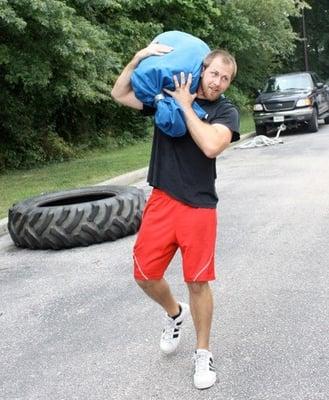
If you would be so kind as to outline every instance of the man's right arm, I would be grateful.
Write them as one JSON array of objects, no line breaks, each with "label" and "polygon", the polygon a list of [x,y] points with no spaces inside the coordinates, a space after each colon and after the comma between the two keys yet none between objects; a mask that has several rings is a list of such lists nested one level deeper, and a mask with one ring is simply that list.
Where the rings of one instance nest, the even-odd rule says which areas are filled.
[{"label": "man's right arm", "polygon": [[143,103],[137,99],[135,95],[130,82],[131,76],[134,70],[138,65],[140,61],[149,56],[154,55],[163,55],[173,50],[169,46],[158,44],[153,44],[153,43],[136,53],[132,60],[125,67],[112,88],[111,95],[115,101],[121,104],[135,109],[142,110],[143,108]]}]

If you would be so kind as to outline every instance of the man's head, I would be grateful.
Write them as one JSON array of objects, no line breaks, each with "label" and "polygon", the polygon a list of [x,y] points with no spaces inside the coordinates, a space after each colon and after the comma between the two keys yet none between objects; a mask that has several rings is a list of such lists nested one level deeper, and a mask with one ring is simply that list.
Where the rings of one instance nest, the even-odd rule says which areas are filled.
[{"label": "man's head", "polygon": [[220,96],[223,93],[227,90],[237,73],[237,65],[233,56],[225,50],[217,49],[209,53],[205,58],[203,64],[203,71],[202,71],[200,84],[198,90],[198,97],[213,101],[217,100]]}]

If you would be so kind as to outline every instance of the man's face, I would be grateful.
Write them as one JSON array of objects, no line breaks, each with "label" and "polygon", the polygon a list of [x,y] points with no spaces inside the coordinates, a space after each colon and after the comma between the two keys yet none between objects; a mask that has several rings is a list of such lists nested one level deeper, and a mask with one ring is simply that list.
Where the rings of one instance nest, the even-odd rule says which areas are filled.
[{"label": "man's face", "polygon": [[198,98],[206,99],[210,101],[214,101],[219,98],[221,94],[225,92],[229,86],[231,82],[231,78],[234,71],[234,66],[230,63],[224,63],[220,55],[212,60],[208,67],[204,67],[204,69],[201,75],[201,81],[200,85],[198,89]]}]

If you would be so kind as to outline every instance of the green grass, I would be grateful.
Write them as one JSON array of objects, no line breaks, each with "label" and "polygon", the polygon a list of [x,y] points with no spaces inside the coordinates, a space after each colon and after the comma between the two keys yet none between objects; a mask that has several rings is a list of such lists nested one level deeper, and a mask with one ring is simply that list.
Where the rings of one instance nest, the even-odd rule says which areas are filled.
[{"label": "green grass", "polygon": [[248,133],[254,131],[255,131],[255,127],[252,115],[252,113],[242,113],[241,116],[241,124],[240,129],[242,134],[244,133]]},{"label": "green grass", "polygon": [[148,162],[151,145],[151,140],[111,151],[97,150],[85,155],[82,159],[53,164],[29,170],[11,171],[4,174],[0,175],[0,218],[6,217],[8,209],[13,203],[32,196],[45,192],[54,191],[92,185],[133,170],[145,167]]},{"label": "green grass", "polygon": [[[28,170],[10,171],[0,175],[0,219],[7,216],[8,209],[13,203],[35,195],[46,192],[74,188],[91,185],[104,181],[127,172],[147,166],[149,158],[151,146],[151,140],[122,148],[109,151],[107,150],[98,150],[87,153],[83,158],[66,162],[48,165],[38,168]],[[252,116],[248,114],[243,114],[241,120],[241,132],[246,133],[254,130]]]}]

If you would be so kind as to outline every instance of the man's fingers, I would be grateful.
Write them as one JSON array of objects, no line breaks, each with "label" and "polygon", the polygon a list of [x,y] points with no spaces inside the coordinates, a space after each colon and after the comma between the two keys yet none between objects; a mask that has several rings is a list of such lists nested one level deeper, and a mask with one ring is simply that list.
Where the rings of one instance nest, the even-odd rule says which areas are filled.
[{"label": "man's fingers", "polygon": [[181,87],[185,87],[190,88],[192,81],[192,75],[193,74],[189,73],[186,81],[186,77],[184,72],[181,72],[180,75],[180,85],[179,83],[176,75],[174,76],[174,80],[175,86],[176,88]]},{"label": "man's fingers", "polygon": [[166,45],[158,45],[159,47],[159,51],[164,53],[168,53],[174,50],[174,48]]},{"label": "man's fingers", "polygon": [[169,90],[170,89],[163,88],[163,91],[169,95],[172,96],[174,92]]},{"label": "man's fingers", "polygon": [[176,75],[173,76],[173,77],[175,88],[179,88],[180,85],[179,84],[178,79]]},{"label": "man's fingers", "polygon": [[150,54],[155,55],[163,55],[168,53],[172,51],[173,49],[174,48],[166,45],[155,43],[151,43],[148,47]]},{"label": "man's fingers", "polygon": [[162,56],[168,53],[169,52],[165,52],[158,51],[154,52],[151,54],[154,55]]},{"label": "man's fingers", "polygon": [[185,85],[185,74],[186,73],[182,72],[181,71],[180,76],[181,85]]},{"label": "man's fingers", "polygon": [[190,73],[189,72],[186,85],[187,89],[190,89],[190,87],[192,83],[192,74]]},{"label": "man's fingers", "polygon": [[180,75],[180,81],[179,83],[178,79],[176,75],[173,76],[174,83],[176,88],[185,86],[190,87],[192,82],[192,75],[190,72],[188,75],[187,80],[184,72],[181,72]]}]

